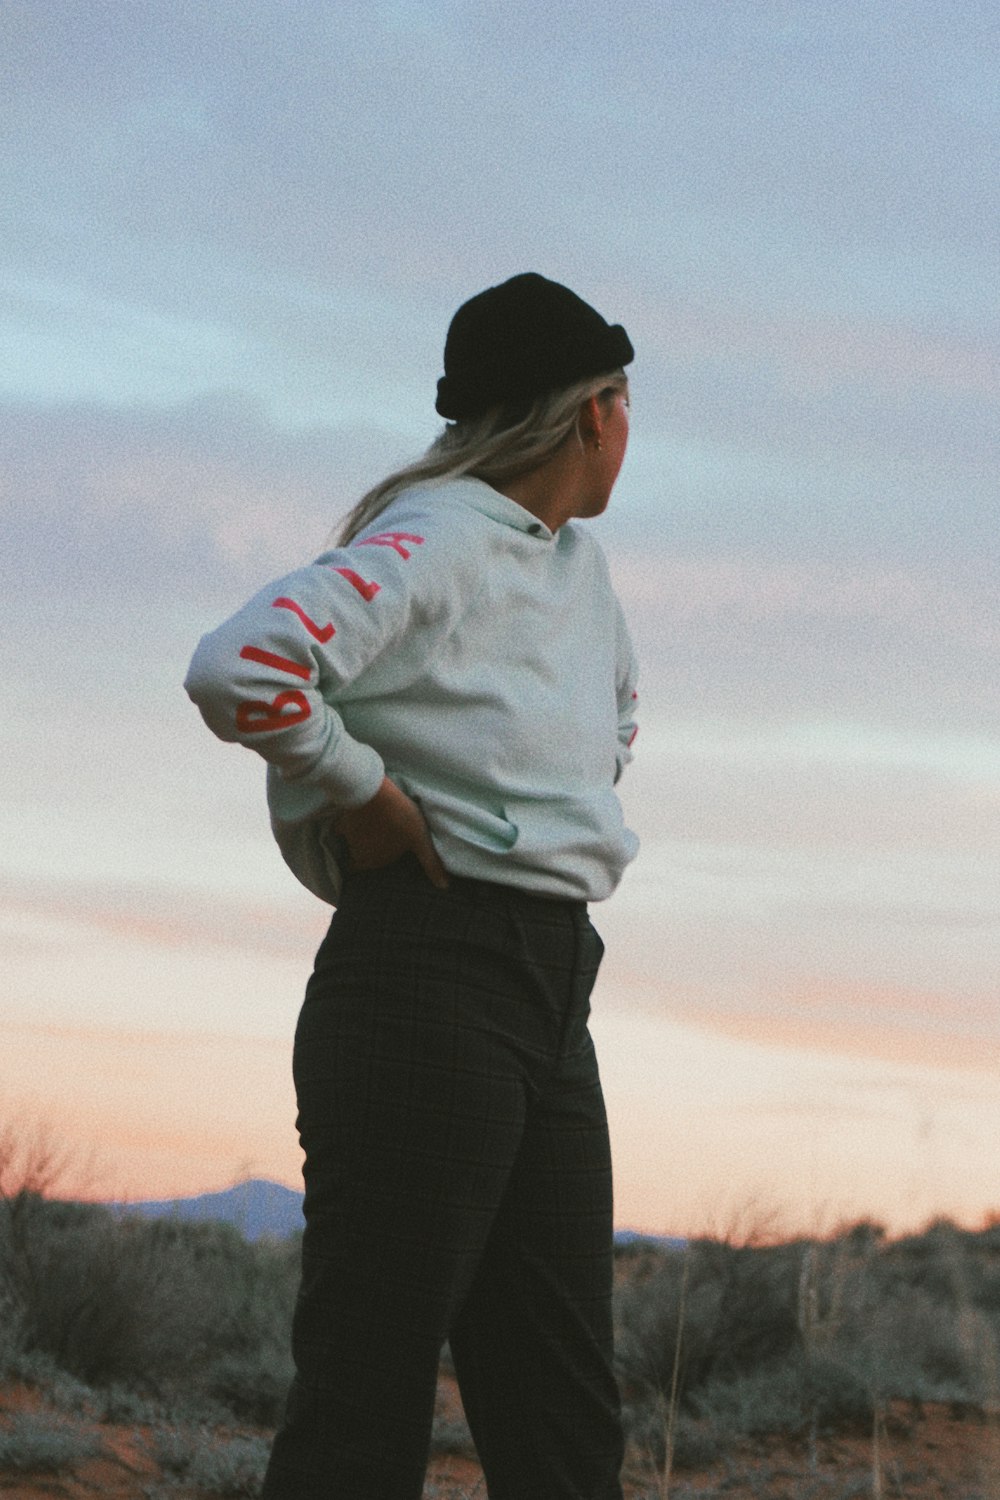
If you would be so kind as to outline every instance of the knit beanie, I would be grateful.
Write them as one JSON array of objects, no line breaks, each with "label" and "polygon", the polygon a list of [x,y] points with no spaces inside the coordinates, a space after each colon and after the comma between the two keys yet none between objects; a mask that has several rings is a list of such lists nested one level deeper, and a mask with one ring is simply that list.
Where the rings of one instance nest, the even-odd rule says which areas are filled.
[{"label": "knit beanie", "polygon": [[523,273],[486,290],[461,305],[449,325],[444,354],[445,375],[438,381],[436,410],[444,418],[457,420],[480,417],[493,406],[506,405],[525,411],[536,398],[590,376],[620,368],[634,359],[634,349],[622,325],[609,325],[601,315],[568,288],[534,273]]}]

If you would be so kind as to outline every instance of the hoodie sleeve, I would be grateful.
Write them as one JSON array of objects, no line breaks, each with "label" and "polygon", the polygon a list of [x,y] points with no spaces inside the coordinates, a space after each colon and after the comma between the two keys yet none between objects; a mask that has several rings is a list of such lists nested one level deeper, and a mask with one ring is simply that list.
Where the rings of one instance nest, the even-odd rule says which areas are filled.
[{"label": "hoodie sleeve", "polygon": [[307,792],[313,807],[348,808],[362,805],[374,796],[385,772],[376,750],[350,737],[336,708],[337,695],[436,605],[426,590],[434,544],[415,531],[374,531],[267,586],[219,628],[201,639],[183,685],[211,730],[221,739],[255,749],[281,779]]},{"label": "hoodie sleeve", "polygon": [[615,784],[619,780],[625,768],[633,759],[632,745],[638,733],[636,718],[638,696],[636,688],[637,678],[637,664],[634,649],[620,604],[616,599],[617,613],[617,676],[616,683],[618,718],[618,741],[617,746]]}]

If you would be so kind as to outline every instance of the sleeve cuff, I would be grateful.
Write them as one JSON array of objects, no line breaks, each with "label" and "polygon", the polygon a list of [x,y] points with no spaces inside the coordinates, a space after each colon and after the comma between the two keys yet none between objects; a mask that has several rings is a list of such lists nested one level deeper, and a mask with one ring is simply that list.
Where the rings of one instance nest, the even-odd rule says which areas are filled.
[{"label": "sleeve cuff", "polygon": [[314,783],[328,793],[332,804],[339,808],[349,809],[361,806],[371,800],[378,791],[385,774],[384,761],[373,748],[354,739],[345,732],[339,739],[333,765],[324,768]]},{"label": "sleeve cuff", "polygon": [[385,767],[381,757],[373,748],[354,739],[341,729],[332,755],[328,753],[306,773],[291,776],[276,772],[283,789],[282,802],[295,805],[297,816],[313,817],[323,810],[331,812],[359,807],[372,799],[378,791],[385,773]]}]

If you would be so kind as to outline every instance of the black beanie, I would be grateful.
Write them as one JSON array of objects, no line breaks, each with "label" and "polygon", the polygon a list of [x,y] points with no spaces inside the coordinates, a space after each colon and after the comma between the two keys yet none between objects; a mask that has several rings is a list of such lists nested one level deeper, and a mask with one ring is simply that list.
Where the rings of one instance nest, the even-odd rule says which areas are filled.
[{"label": "black beanie", "polygon": [[634,359],[634,349],[622,325],[609,325],[599,313],[566,287],[534,273],[524,272],[467,300],[456,312],[449,327],[444,352],[445,375],[438,381],[436,410],[444,418],[457,420],[480,417],[493,406],[508,405],[525,411],[536,398],[588,377],[621,368]]}]

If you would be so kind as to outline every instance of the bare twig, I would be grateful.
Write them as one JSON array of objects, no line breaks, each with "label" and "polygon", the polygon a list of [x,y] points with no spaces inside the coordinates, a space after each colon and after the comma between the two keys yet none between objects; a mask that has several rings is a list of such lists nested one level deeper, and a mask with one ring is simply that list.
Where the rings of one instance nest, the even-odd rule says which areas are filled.
[{"label": "bare twig", "polygon": [[677,1412],[678,1407],[680,1367],[690,1261],[689,1248],[685,1247],[678,1310],[677,1325],[669,1404],[667,1413],[666,1444],[662,1482],[660,1487],[662,1500],[669,1500],[671,1477],[673,1463]]}]

